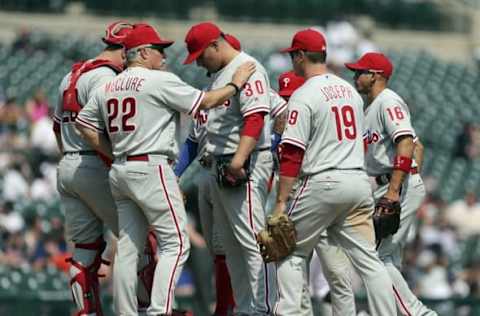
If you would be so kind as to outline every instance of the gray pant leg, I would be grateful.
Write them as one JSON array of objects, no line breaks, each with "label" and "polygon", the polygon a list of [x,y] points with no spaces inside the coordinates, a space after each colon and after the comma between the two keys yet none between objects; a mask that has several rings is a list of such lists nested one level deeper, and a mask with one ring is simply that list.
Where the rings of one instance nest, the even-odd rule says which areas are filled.
[{"label": "gray pant leg", "polygon": [[115,257],[113,281],[114,279],[114,304],[117,315],[124,316],[130,316],[137,315],[138,304],[136,295],[138,284],[137,271],[137,267],[140,255],[143,251],[148,229],[148,222],[140,208],[132,201],[128,200],[119,200],[117,203],[119,214],[120,234],[117,245],[117,252]]},{"label": "gray pant leg", "polygon": [[[228,223],[223,234],[227,263],[230,274],[238,312],[251,308],[252,312],[245,312],[250,315],[265,315],[271,312],[272,305],[270,299],[273,295],[272,280],[268,277],[271,273],[261,257],[256,240],[256,235],[265,225],[265,215],[264,206],[266,202],[267,194],[266,185],[271,172],[273,163],[271,153],[267,151],[252,153],[251,163],[252,171],[249,183],[237,188],[224,188],[215,183],[214,200],[220,200],[219,212],[224,216],[223,220]],[[237,300],[239,293],[239,288],[245,287],[244,282],[249,282],[251,302],[248,306],[242,306]],[[242,260],[235,260],[240,256]],[[246,293],[240,296],[247,297]],[[245,266],[240,267],[241,263]]]},{"label": "gray pant leg", "polygon": [[[400,271],[402,264],[403,250],[414,227],[416,219],[416,213],[425,196],[425,189],[421,177],[418,175],[411,175],[406,178],[402,187],[401,204],[402,209],[400,227],[396,234],[381,241],[378,251],[380,258],[384,263],[391,278],[394,286],[394,293],[397,303],[398,310],[404,315],[425,316],[423,315],[432,316],[437,314],[424,305],[413,293],[409,288]],[[388,189],[388,185],[378,188],[373,195],[377,199],[384,195]]]},{"label": "gray pant leg", "polygon": [[351,265],[349,260],[340,246],[334,244],[326,235],[322,235],[319,242],[315,248],[317,254],[320,260],[324,275],[329,285],[332,302],[332,316],[341,316],[356,315],[355,300],[351,282]]}]

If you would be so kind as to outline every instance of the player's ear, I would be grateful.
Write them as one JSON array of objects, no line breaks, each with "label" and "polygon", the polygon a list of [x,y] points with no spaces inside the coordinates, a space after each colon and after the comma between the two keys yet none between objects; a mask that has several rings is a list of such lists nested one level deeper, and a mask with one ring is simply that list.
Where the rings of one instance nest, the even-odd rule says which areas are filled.
[{"label": "player's ear", "polygon": [[140,54],[141,58],[145,60],[146,59],[148,59],[149,52],[148,51],[146,48],[142,48],[140,49],[139,49],[138,53]]}]

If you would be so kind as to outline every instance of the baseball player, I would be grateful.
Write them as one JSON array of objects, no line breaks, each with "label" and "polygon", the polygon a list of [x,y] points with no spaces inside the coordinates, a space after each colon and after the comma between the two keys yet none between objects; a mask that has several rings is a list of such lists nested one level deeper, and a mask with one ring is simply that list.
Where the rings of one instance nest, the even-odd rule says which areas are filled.
[{"label": "baseball player", "polygon": [[[201,111],[192,123],[190,129],[189,135],[181,151],[179,161],[174,170],[179,177],[187,167],[196,157],[200,157],[199,161],[202,168],[202,174],[197,176],[198,181],[197,184],[199,192],[199,209],[202,228],[208,247],[214,256],[217,300],[216,310],[214,315],[219,316],[227,315],[229,311],[233,310],[234,302],[229,273],[225,261],[225,253],[219,233],[219,229],[214,218],[215,214],[212,210],[213,204],[210,195],[210,182],[209,178],[214,176],[210,173],[212,156],[206,150],[207,140],[207,134],[206,125],[208,117],[208,111]],[[275,128],[279,129],[277,121],[281,119],[287,107],[287,102],[272,89],[270,91],[271,109],[270,116],[275,124],[271,127],[273,136]],[[236,51],[241,51],[241,44],[237,38],[230,34],[225,34],[225,39]],[[275,142],[277,145],[279,141],[272,137],[272,152],[276,149]]]},{"label": "baseball player", "polygon": [[186,84],[175,75],[165,70],[165,51],[174,41],[163,40],[151,25],[137,23],[124,40],[128,65],[126,70],[99,88],[77,117],[76,124],[84,137],[99,151],[108,152],[111,148],[115,160],[109,173],[110,187],[118,210],[119,230],[118,248],[114,270],[114,302],[117,315],[137,315],[137,300],[135,296],[137,285],[135,274],[139,256],[149,227],[151,227],[158,240],[158,252],[159,260],[155,271],[150,305],[146,315],[172,315],[172,305],[175,285],[189,252],[189,241],[186,234],[186,215],[181,194],[171,165],[178,155],[177,136],[179,132],[180,111],[195,116],[199,110],[217,106],[233,96],[255,70],[254,63],[245,63],[240,67],[230,82],[218,89],[205,93]]},{"label": "baseball player", "polygon": [[425,196],[425,190],[423,182],[418,171],[418,166],[413,157],[416,149],[416,156],[423,156],[423,152],[418,152],[422,147],[415,148],[414,142],[416,135],[411,123],[411,117],[407,104],[399,95],[387,87],[389,79],[393,71],[393,65],[387,57],[381,53],[372,52],[364,54],[356,63],[347,63],[346,67],[355,72],[354,78],[356,87],[359,92],[367,96],[368,102],[365,112],[365,141],[368,146],[366,154],[366,169],[369,176],[374,177],[377,186],[373,193],[376,201],[383,197],[393,202],[399,201],[401,205],[400,228],[393,236],[379,241],[378,252],[393,282],[393,290],[399,309],[403,315],[438,315],[420,302],[411,291],[400,272],[403,248],[416,217],[416,211]]},{"label": "baseball player", "polygon": [[[229,273],[226,264],[225,254],[217,226],[214,219],[213,205],[210,194],[210,180],[209,178],[213,176],[210,172],[211,164],[211,158],[206,149],[207,141],[206,136],[206,125],[208,117],[208,111],[201,110],[190,126],[190,130],[187,138],[181,149],[178,161],[174,170],[176,175],[180,177],[193,160],[197,158],[201,166],[200,173],[196,177],[196,183],[198,190],[198,205],[202,230],[208,248],[214,258],[216,304],[214,316],[228,316],[235,306]],[[241,51],[241,44],[237,38],[229,34],[225,34],[225,38],[235,50]]]},{"label": "baseball player", "polygon": [[[101,255],[106,246],[103,236],[104,224],[112,231],[114,235],[118,237],[118,219],[115,204],[111,195],[107,177],[108,167],[102,160],[109,157],[101,157],[79,134],[74,124],[78,113],[91,97],[95,89],[111,79],[123,69],[125,58],[123,47],[123,41],[132,27],[130,23],[119,21],[108,26],[103,41],[107,46],[102,53],[95,58],[87,61],[74,64],[71,71],[64,78],[59,89],[59,101],[55,109],[54,120],[54,130],[59,148],[64,153],[58,167],[58,188],[65,211],[67,237],[75,246],[72,256],[69,260],[71,264],[70,273],[72,279],[70,283],[74,300],[78,309],[77,315],[102,315],[97,271],[103,262]],[[139,292],[143,293],[150,291],[147,285],[149,278],[147,274],[141,273],[141,279],[145,281],[144,286]],[[155,261],[151,257],[141,271],[154,269]],[[144,306],[148,306],[148,294],[138,298]]]},{"label": "baseball player", "polygon": [[[310,286],[316,293],[320,292],[324,295],[329,292],[331,297],[332,305],[332,315],[356,315],[354,297],[349,270],[350,264],[345,254],[338,246],[330,244],[325,231],[321,236],[308,266],[309,270],[309,275],[306,286]],[[305,78],[296,75],[294,71],[288,71],[281,74],[278,79],[279,93],[287,102],[293,93],[305,83]],[[306,290],[302,299],[302,315],[309,315],[312,313],[310,301],[310,293]],[[275,192],[274,200],[276,197],[276,190]],[[325,274],[321,271],[325,269]],[[280,131],[283,133],[283,127]]]},{"label": "baseball player", "polygon": [[[306,258],[318,244],[321,234],[326,230],[331,242],[343,248],[366,286],[371,315],[395,315],[395,301],[388,291],[378,290],[392,287],[392,283],[384,266],[378,257],[375,248],[373,224],[371,219],[373,208],[373,200],[368,178],[364,170],[363,146],[362,133],[364,121],[363,112],[363,102],[360,96],[348,82],[328,72],[325,64],[326,58],[326,42],[322,33],[312,29],[306,29],[296,33],[289,48],[281,50],[290,54],[295,73],[306,78],[306,82],[289,99],[289,114],[286,128],[282,136],[281,151],[279,192],[273,214],[278,215],[287,212],[296,227],[297,235],[297,244],[293,254],[280,261],[277,266],[279,300],[274,309],[275,315],[299,315],[301,311],[302,288],[305,283]],[[287,203],[291,190],[298,176],[300,183],[288,208]]]},{"label": "baseball player", "polygon": [[269,115],[270,107],[270,85],[266,71],[257,61],[245,53],[237,51],[226,41],[222,32],[214,23],[205,22],[193,26],[188,32],[185,40],[189,54],[184,63],[188,64],[196,61],[197,65],[206,69],[212,76],[213,81],[210,88],[215,89],[230,81],[235,70],[245,61],[253,61],[256,65],[256,71],[237,95],[231,98],[222,106],[209,111],[207,125],[207,149],[213,158],[212,171],[216,177],[211,180],[210,194],[214,203],[213,209],[218,215],[217,225],[221,228],[221,232],[236,305],[234,315],[268,315],[271,311],[271,299],[276,292],[272,288],[266,265],[263,261],[256,243],[255,235],[264,225],[265,218],[264,207],[267,196],[267,184],[273,165],[270,137]]}]

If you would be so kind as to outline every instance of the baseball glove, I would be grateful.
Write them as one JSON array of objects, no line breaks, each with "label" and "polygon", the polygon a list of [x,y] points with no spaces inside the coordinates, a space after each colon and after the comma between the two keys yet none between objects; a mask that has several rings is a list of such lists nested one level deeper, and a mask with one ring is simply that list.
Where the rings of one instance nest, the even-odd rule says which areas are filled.
[{"label": "baseball glove", "polygon": [[376,202],[373,218],[375,233],[377,241],[394,234],[398,231],[400,224],[400,219],[401,207],[398,201],[395,202],[387,198],[383,197]]},{"label": "baseball glove", "polygon": [[294,251],[296,244],[296,232],[294,223],[291,220],[285,213],[280,215],[273,215],[268,217],[266,224],[266,228],[259,232],[256,237],[263,259],[265,263],[272,262],[277,262],[288,256]]},{"label": "baseball glove", "polygon": [[220,186],[225,187],[237,187],[242,185],[248,181],[248,174],[247,172],[247,176],[242,178],[238,178],[233,175],[229,173],[228,168],[230,161],[228,160],[222,160],[217,162],[216,166],[217,170],[217,181]]}]

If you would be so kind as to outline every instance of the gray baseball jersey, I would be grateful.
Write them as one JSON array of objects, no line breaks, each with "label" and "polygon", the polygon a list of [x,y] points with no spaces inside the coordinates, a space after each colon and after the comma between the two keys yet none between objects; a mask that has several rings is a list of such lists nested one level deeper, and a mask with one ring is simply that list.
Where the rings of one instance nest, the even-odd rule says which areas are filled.
[{"label": "gray baseball jersey", "polygon": [[[172,73],[164,71],[157,71],[139,67],[133,67],[126,70],[97,90],[93,97],[78,115],[77,120],[80,124],[95,129],[99,132],[107,131],[112,144],[113,153],[116,158],[122,155],[135,155],[147,153],[164,154],[173,160],[178,156],[178,142],[180,123],[180,112],[184,112],[194,116],[205,93],[188,85]],[[136,107],[142,107],[141,111]]]},{"label": "gray baseball jersey", "polygon": [[270,89],[270,102],[271,106],[270,113],[271,118],[274,119],[281,114],[286,110],[287,110],[288,104],[277,92],[272,89]]},{"label": "gray baseball jersey", "polygon": [[[361,97],[349,83],[333,74],[326,74],[308,79],[290,98],[288,107],[289,113],[285,130],[282,139],[282,143],[289,143],[305,150],[301,171],[303,175],[315,174],[330,169],[363,169],[364,162],[363,143],[357,135],[361,135],[364,122],[363,101]],[[322,87],[317,89],[312,87]]]},{"label": "gray baseball jersey", "polygon": [[[72,152],[88,150],[93,150],[91,146],[81,136],[75,126],[75,120],[78,113],[67,111],[63,111],[63,93],[68,87],[71,75],[71,71],[63,79],[59,88],[59,97],[55,109],[54,116],[54,120],[61,125],[62,144],[64,152]],[[99,67],[83,74],[77,82],[76,87],[78,94],[78,100],[80,105],[85,105],[91,97],[94,91],[100,86],[114,78],[116,74],[110,67]]]},{"label": "gray baseball jersey", "polygon": [[415,137],[415,132],[411,123],[411,116],[407,105],[400,96],[390,89],[386,89],[381,92],[365,110],[365,121],[366,129],[364,135],[364,140],[368,147],[366,155],[365,162],[367,173],[371,176],[375,176],[392,172],[393,164],[393,159],[396,153],[395,145],[395,141],[399,136],[408,135]]},{"label": "gray baseball jersey", "polygon": [[190,124],[188,139],[198,144],[197,151],[197,157],[202,157],[206,151],[208,143],[207,138],[206,125],[208,117],[208,111],[204,110],[201,110]]},{"label": "gray baseball jersey", "polygon": [[[270,113],[270,85],[267,72],[261,64],[252,57],[241,51],[233,60],[220,71],[214,75],[210,90],[216,89],[224,86],[231,81],[234,73],[239,66],[245,62],[252,61],[256,64],[256,72],[251,76],[238,96],[235,96],[226,101],[224,105],[210,110],[207,125],[207,135],[209,143],[209,151],[216,155],[232,154],[236,152],[240,139],[240,134],[243,124],[243,117],[256,113],[263,112]],[[265,123],[263,131],[257,143],[257,148],[270,148],[270,131],[269,116],[265,116]]]},{"label": "gray baseball jersey", "polygon": [[[207,140],[207,134],[206,125],[208,118],[208,111],[202,109],[191,123],[189,129],[188,138],[192,141],[198,144],[197,156],[201,157],[207,150],[208,141]],[[270,89],[270,103],[271,101],[270,116],[271,118],[270,123],[272,123],[275,118],[284,112],[287,108],[287,102],[272,89]]]}]

